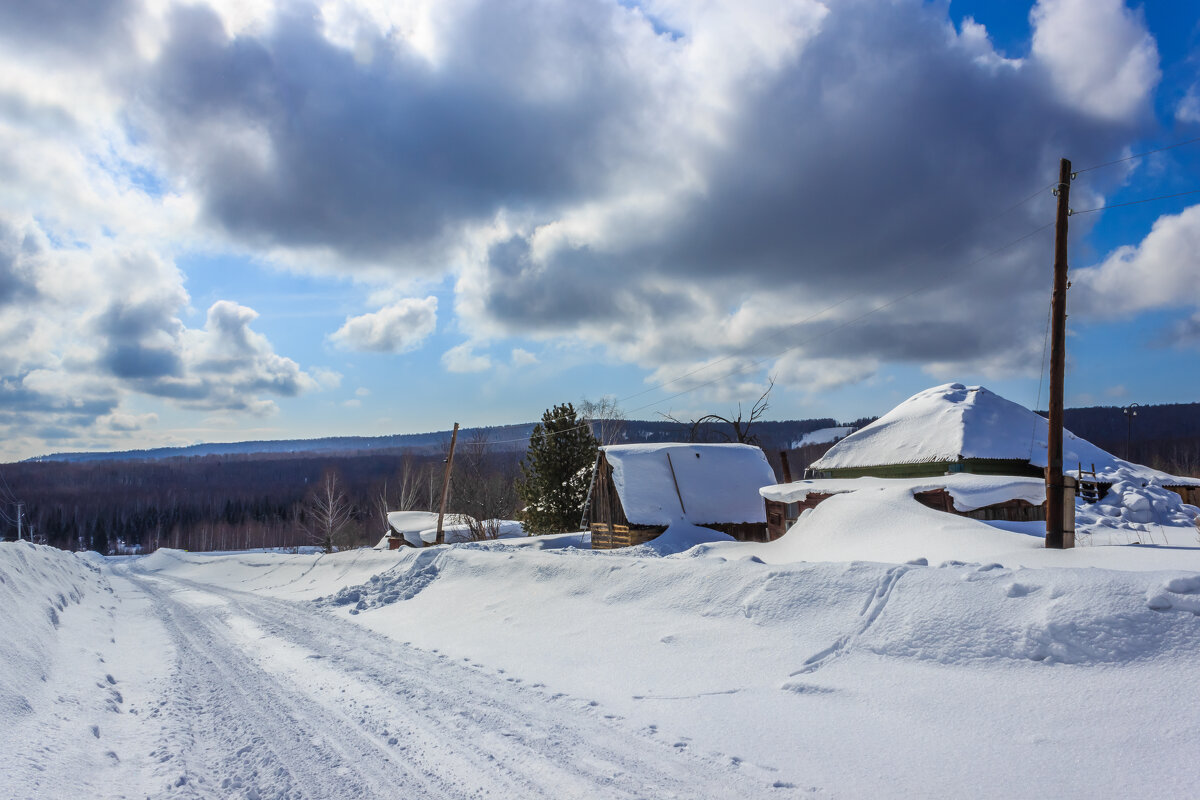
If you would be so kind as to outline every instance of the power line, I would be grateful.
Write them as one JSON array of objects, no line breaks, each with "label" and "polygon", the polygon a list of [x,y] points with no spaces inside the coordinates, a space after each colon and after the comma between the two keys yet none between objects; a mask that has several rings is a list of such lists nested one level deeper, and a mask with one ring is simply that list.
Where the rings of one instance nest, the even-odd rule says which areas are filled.
[{"label": "power line", "polygon": [[1157,153],[1200,142],[1200,137],[1194,138],[1135,154],[1119,159],[1094,165],[1083,169],[1075,170],[1075,174],[1079,174],[1141,158]]},{"label": "power line", "polygon": [[1070,215],[1077,215],[1130,206],[1160,200],[1176,198],[1200,193],[1200,189],[1177,193],[1113,204],[1103,206],[1084,210],[1073,210]]}]

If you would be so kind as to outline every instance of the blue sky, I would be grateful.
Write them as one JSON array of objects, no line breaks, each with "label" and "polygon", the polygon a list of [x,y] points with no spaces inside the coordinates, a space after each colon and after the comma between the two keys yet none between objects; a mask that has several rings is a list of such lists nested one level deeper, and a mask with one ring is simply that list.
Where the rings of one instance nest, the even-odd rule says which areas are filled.
[{"label": "blue sky", "polygon": [[[1082,169],[1200,136],[1200,14],[1191,2],[1121,3],[1115,0],[819,2],[450,2],[300,4],[103,0],[65,17],[37,6],[0,9],[0,397],[1,457],[245,439],[385,434],[534,420],[553,403],[612,396],[634,417],[691,416],[752,403],[773,377],[772,417],[851,419],[880,412],[926,386],[949,381],[981,383],[1023,404],[1045,406],[1042,359],[1051,259],[1052,183],[1060,155]],[[1200,399],[1195,362],[1200,339],[1200,194],[1071,217],[1069,405],[1186,402]],[[1081,173],[1071,189],[1076,210],[1200,189],[1200,142]]]}]

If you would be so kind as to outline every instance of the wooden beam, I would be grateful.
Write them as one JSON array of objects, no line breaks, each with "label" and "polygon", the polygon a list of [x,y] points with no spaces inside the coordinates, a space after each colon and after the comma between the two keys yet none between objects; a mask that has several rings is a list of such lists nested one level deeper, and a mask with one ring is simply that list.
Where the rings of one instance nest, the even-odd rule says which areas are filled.
[{"label": "wooden beam", "polygon": [[684,505],[674,469],[673,468],[673,463],[669,452],[665,455],[667,455],[668,462],[677,496],[679,500],[682,512],[686,515],[686,509]]}]

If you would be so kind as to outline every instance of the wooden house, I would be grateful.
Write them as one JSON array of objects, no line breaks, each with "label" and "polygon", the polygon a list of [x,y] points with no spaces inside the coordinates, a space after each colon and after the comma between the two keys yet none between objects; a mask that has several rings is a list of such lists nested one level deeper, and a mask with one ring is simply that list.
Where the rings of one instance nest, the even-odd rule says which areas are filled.
[{"label": "wooden house", "polygon": [[[809,466],[805,478],[853,478],[860,477],[918,478],[960,473],[1007,476],[1043,477],[1047,459],[1048,421],[1041,416],[978,385],[970,387],[955,383],[930,388],[914,395],[871,424],[839,441],[824,455]],[[1093,484],[1093,497],[1102,497],[1110,486],[1120,480],[1132,480],[1172,489],[1188,503],[1200,498],[1200,480],[1175,476],[1118,458],[1070,432],[1064,431],[1063,462],[1079,482]]]},{"label": "wooden house", "polygon": [[767,541],[766,517],[758,489],[776,479],[761,448],[739,444],[665,444],[611,445],[600,449],[593,475],[586,515],[591,532],[593,549],[609,549],[640,544],[657,537],[674,522],[681,521],[719,531],[744,541]]}]

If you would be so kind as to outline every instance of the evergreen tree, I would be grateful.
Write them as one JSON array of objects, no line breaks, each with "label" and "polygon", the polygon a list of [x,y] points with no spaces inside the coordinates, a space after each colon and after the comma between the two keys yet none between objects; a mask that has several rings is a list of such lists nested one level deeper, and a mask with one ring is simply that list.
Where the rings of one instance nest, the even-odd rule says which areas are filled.
[{"label": "evergreen tree", "polygon": [[521,462],[521,476],[517,484],[517,492],[525,506],[524,525],[530,535],[576,531],[581,517],[597,452],[597,441],[587,425],[579,423],[573,405],[569,403],[546,410],[540,423],[534,426],[527,452]]}]

